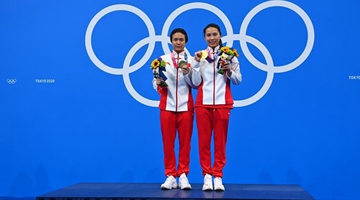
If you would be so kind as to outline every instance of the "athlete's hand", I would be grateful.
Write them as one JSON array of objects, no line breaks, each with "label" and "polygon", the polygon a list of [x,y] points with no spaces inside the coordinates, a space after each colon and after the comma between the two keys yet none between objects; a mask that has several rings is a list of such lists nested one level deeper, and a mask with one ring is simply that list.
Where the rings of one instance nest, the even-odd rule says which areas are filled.
[{"label": "athlete's hand", "polygon": [[182,70],[183,74],[184,75],[188,74],[190,72],[190,68],[187,66],[183,66],[181,70]]},{"label": "athlete's hand", "polygon": [[195,55],[194,59],[198,62],[200,62],[201,56],[202,56],[202,52],[200,51],[199,51],[195,53]]},{"label": "athlete's hand", "polygon": [[156,84],[158,85],[162,84],[160,83],[164,81],[163,80],[160,76],[160,78],[156,78]]}]

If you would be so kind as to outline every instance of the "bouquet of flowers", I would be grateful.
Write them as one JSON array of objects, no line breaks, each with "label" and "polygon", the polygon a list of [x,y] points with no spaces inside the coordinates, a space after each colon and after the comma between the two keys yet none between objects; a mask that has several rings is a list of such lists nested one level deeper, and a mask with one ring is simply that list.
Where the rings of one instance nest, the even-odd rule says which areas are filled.
[{"label": "bouquet of flowers", "polygon": [[159,84],[163,87],[164,87],[168,86],[165,81],[167,80],[167,78],[163,72],[166,71],[166,67],[165,69],[167,63],[160,57],[158,58],[153,60],[151,64],[151,68],[154,76],[154,78],[162,78],[161,84]]},{"label": "bouquet of flowers", "polygon": [[[220,61],[219,61],[221,66],[224,66],[224,65],[232,62],[233,57],[238,57],[238,54],[235,48],[231,48],[227,46],[225,46],[220,48],[220,51],[218,51],[218,56],[220,57]],[[220,67],[217,73],[224,74],[224,70]]]}]

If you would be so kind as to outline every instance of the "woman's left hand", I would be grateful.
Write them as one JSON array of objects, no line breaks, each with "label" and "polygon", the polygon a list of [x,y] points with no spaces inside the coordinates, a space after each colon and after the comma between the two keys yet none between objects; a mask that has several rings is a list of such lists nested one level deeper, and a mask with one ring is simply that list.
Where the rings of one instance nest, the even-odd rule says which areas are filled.
[{"label": "woman's left hand", "polygon": [[227,63],[223,65],[222,68],[222,69],[228,74],[226,75],[230,77],[232,73],[230,65],[230,63]]},{"label": "woman's left hand", "polygon": [[190,71],[189,67],[185,66],[184,65],[181,69],[183,73],[183,75],[185,75],[189,73]]}]

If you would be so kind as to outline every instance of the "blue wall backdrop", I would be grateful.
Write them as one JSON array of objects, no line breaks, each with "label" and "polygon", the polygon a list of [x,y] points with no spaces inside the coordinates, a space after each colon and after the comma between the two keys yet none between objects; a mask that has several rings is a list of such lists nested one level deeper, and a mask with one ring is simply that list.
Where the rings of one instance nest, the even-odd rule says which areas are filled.
[{"label": "blue wall backdrop", "polygon": [[[170,51],[169,34],[173,28],[184,27],[190,35],[186,50],[192,54],[206,47],[202,31],[209,22],[217,23],[222,27],[223,42],[239,50],[243,82],[238,86],[232,87],[236,106],[231,113],[227,151],[228,161],[225,168],[224,183],[255,184],[299,184],[317,199],[360,199],[359,183],[360,177],[359,141],[360,86],[359,47],[360,43],[359,4],[357,0],[329,1],[297,0],[207,1],[197,2],[188,0],[178,1],[159,0],[155,1],[110,0],[106,1],[64,0],[1,0],[0,8],[0,196],[31,197],[80,182],[161,182],[165,180],[161,137],[159,126],[158,93],[152,89],[150,64],[153,59]],[[192,141],[190,182],[201,183],[202,179],[197,146],[197,130],[195,126]]]}]

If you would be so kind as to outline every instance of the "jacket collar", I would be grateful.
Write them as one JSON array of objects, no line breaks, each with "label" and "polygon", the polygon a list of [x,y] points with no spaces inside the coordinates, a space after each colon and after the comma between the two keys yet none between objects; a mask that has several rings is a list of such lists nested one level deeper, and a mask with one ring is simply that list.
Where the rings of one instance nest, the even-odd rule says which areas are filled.
[{"label": "jacket collar", "polygon": [[185,52],[186,51],[183,51],[179,53],[177,53],[177,52],[173,50],[172,52],[175,58],[180,57],[180,58],[184,58],[185,54],[184,56]]},{"label": "jacket collar", "polygon": [[216,46],[218,47],[214,47],[216,48],[214,49],[210,47],[207,47],[207,51],[210,53],[214,53],[215,52],[216,53],[220,48],[220,46]]}]

